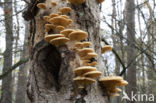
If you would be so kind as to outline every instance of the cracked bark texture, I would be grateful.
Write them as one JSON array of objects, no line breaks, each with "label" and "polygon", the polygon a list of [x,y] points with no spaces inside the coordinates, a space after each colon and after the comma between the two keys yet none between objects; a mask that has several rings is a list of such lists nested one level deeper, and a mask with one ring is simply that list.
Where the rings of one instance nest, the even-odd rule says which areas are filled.
[{"label": "cracked bark texture", "polygon": [[[47,43],[43,40],[45,35],[44,30],[44,26],[45,22],[43,20],[43,16],[52,13],[57,13],[57,12],[61,7],[65,7],[67,6],[72,8],[72,12],[69,15],[70,17],[73,21],[71,29],[72,28],[77,29],[81,29],[87,32],[88,32],[88,36],[87,41],[91,41],[92,43],[92,47],[98,55],[97,59],[98,63],[97,70],[102,71],[100,72],[104,73],[104,69],[102,65],[101,54],[100,37],[99,33],[100,17],[100,9],[99,4],[95,1],[97,0],[87,0],[85,1],[87,2],[82,5],[73,5],[69,3],[66,2],[66,0],[54,0],[52,1],[56,1],[57,5],[56,7],[48,7],[45,11],[41,10],[39,11],[35,17],[31,21],[31,26],[30,45],[31,53],[30,68],[31,66],[30,71],[27,89],[29,99],[31,100],[31,103],[108,103],[108,101],[107,96],[103,96],[104,92],[100,87],[97,82],[89,86],[83,90],[79,90],[77,86],[72,80],[74,77],[73,69],[80,66],[78,61],[77,60],[76,53],[73,51],[69,50],[67,46],[55,47],[52,45]],[[60,69],[59,73],[58,74],[58,85],[52,73],[48,71],[47,72],[47,68],[51,68],[51,70],[55,70]],[[47,0],[46,3],[50,5],[51,0]]]}]

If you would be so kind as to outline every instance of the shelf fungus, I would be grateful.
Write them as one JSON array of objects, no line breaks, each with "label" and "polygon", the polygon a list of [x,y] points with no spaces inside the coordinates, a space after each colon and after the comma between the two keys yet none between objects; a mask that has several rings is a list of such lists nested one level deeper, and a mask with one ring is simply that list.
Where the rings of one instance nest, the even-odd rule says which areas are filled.
[{"label": "shelf fungus", "polygon": [[45,36],[45,38],[44,38],[46,42],[49,42],[54,39],[60,37],[64,37],[64,35],[60,34],[53,34]]},{"label": "shelf fungus", "polygon": [[53,39],[49,42],[53,45],[58,46],[64,45],[70,40],[68,38],[64,37],[58,37]]},{"label": "shelf fungus", "polygon": [[95,82],[95,80],[91,78],[85,77],[77,77],[73,78],[73,82],[74,80],[79,86],[79,88],[85,88],[83,87],[91,84]]},{"label": "shelf fungus", "polygon": [[101,52],[102,54],[108,51],[111,51],[112,49],[113,48],[109,45],[107,45],[103,47]]},{"label": "shelf fungus", "polygon": [[86,1],[84,0],[68,0],[70,3],[80,5],[84,3]]},{"label": "shelf fungus", "polygon": [[64,30],[66,28],[63,26],[57,26],[55,29],[55,30],[60,31]]},{"label": "shelf fungus", "polygon": [[58,17],[54,17],[49,20],[49,22],[55,25],[60,25],[66,27],[73,22],[71,21],[73,20],[65,18],[61,16],[56,16]]},{"label": "shelf fungus", "polygon": [[85,40],[88,36],[89,35],[85,32],[81,30],[76,30],[74,31],[69,34],[69,38],[74,41],[78,41]]},{"label": "shelf fungus", "polygon": [[85,48],[78,50],[78,52],[77,52],[80,57],[83,57],[87,55],[85,54],[92,53],[95,51],[91,48]]},{"label": "shelf fungus", "polygon": [[51,18],[59,16],[60,15],[52,13],[48,16]]},{"label": "shelf fungus", "polygon": [[41,9],[46,9],[47,8],[45,3],[39,3],[38,2],[37,7]]},{"label": "shelf fungus", "polygon": [[80,57],[82,61],[83,60],[87,60],[93,58],[94,58],[98,55],[95,53],[88,53],[84,56]]},{"label": "shelf fungus", "polygon": [[53,6],[56,6],[58,4],[55,2],[51,2],[52,7]]},{"label": "shelf fungus", "polygon": [[105,1],[106,0],[97,0],[98,3],[101,3]]},{"label": "shelf fungus", "polygon": [[60,33],[64,35],[66,37],[68,37],[69,34],[75,30],[73,29],[66,29],[60,32]]},{"label": "shelf fungus", "polygon": [[50,17],[48,16],[44,16],[43,19],[44,21],[49,22]]},{"label": "shelf fungus", "polygon": [[83,67],[79,67],[74,70],[74,72],[75,74],[80,76],[88,72],[92,71],[96,71],[96,68],[95,67],[87,66],[81,66]]},{"label": "shelf fungus", "polygon": [[59,10],[59,12],[63,13],[61,14],[70,13],[72,9],[69,7],[64,7]]},{"label": "shelf fungus", "polygon": [[56,26],[52,24],[45,24],[45,32],[49,32],[50,30],[54,30]]},{"label": "shelf fungus", "polygon": [[97,78],[101,76],[103,74],[99,71],[92,71],[85,73],[83,76],[91,78]]},{"label": "shelf fungus", "polygon": [[119,92],[121,92],[121,89],[115,87],[120,86],[125,86],[129,83],[127,81],[123,80],[123,78],[119,76],[108,76],[110,77],[105,77],[99,80],[99,81],[101,85],[102,86],[106,88],[110,97],[117,96],[116,94]]}]

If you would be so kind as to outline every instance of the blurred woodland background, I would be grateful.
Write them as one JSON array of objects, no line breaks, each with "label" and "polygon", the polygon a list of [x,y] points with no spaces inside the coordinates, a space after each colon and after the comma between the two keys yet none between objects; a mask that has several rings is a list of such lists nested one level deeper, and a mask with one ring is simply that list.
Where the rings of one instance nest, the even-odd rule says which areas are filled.
[{"label": "blurred woodland background", "polygon": [[[105,75],[119,75],[124,77],[124,79],[132,82],[125,88],[121,88],[129,93],[128,88],[133,87],[136,93],[145,94],[153,94],[156,96],[156,42],[156,0],[135,0],[135,12],[126,13],[127,8],[131,0],[106,0],[101,6],[101,28],[100,32],[101,38],[101,45],[109,44],[113,46],[113,50],[103,55],[103,63],[105,67]],[[27,96],[26,90],[27,86],[27,77],[29,73],[29,65],[27,65],[29,56],[29,52],[28,48],[29,42],[28,43],[29,35],[29,22],[24,21],[22,14],[27,7],[26,5],[29,3],[27,0],[0,0],[0,91],[1,103],[29,103]],[[121,97],[117,97],[112,100],[112,103],[121,103]],[[153,102],[137,102],[140,103],[155,103]],[[135,15],[135,18],[131,18],[131,15]],[[132,37],[131,33],[135,34]],[[122,101],[123,103],[126,101]],[[8,102],[4,101],[7,100]]]}]

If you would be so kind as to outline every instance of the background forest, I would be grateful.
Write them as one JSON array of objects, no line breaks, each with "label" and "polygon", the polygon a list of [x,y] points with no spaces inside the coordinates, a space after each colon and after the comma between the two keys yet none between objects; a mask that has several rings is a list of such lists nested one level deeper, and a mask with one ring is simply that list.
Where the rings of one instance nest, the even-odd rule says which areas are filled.
[{"label": "background forest", "polygon": [[[153,94],[156,96],[156,42],[156,0],[135,0],[135,6],[131,8],[135,8],[134,14],[129,14],[125,10],[130,10],[127,5],[132,5],[126,0],[106,0],[101,4],[101,22],[100,27],[101,45],[111,45],[113,48],[113,50],[103,55],[103,64],[105,69],[104,76],[117,75],[123,76],[126,81],[131,81],[129,85],[124,88],[121,88],[129,94],[130,93],[128,89],[130,87],[134,88],[135,93],[140,94]],[[22,16],[22,14],[26,9],[29,1],[25,0],[0,0],[0,91],[1,103],[29,103],[26,92],[27,86],[27,79],[29,72],[28,58],[29,56],[29,41],[28,43],[30,29],[29,26],[30,22],[25,21]],[[121,96],[111,99],[112,103],[121,103]],[[156,102],[144,101],[139,101],[135,103],[154,103]],[[130,18],[132,15],[136,16],[134,18]],[[135,25],[130,23],[134,21]],[[122,101],[122,103],[126,103],[126,101]],[[131,33],[135,34],[132,37]],[[133,32],[126,32],[131,31]]]}]

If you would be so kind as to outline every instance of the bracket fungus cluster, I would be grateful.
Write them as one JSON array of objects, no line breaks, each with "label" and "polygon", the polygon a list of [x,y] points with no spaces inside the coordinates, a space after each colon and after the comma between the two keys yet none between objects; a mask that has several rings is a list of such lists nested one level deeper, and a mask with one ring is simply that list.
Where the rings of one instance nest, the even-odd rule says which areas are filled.
[{"label": "bracket fungus cluster", "polygon": [[[45,31],[46,35],[44,39],[45,39],[45,41],[55,46],[59,46],[67,44],[68,49],[73,50],[76,52],[76,56],[77,56],[80,63],[80,67],[75,68],[73,71],[74,72],[76,76],[73,80],[75,82],[79,85],[80,88],[83,88],[95,82],[97,81],[95,79],[99,78],[102,74],[101,72],[97,70],[96,65],[98,64],[95,58],[98,56],[94,51],[94,49],[89,47],[91,46],[91,43],[89,42],[84,40],[88,37],[88,33],[82,30],[78,29],[71,29],[67,28],[70,27],[72,23],[72,21],[69,16],[65,15],[69,13],[70,13],[72,9],[69,7],[63,7],[56,13],[52,13],[43,17],[43,19],[45,22]],[[124,81],[122,77],[114,76],[110,77],[106,77],[99,80],[100,84],[106,88],[109,93],[109,96],[118,96],[117,92],[121,92],[122,91],[118,88],[115,87],[120,86],[125,86],[129,83],[125,81]],[[108,45],[107,45],[103,47],[101,51],[102,54],[108,51],[112,51],[112,47]],[[75,4],[81,4],[85,2],[85,0],[68,0],[70,3]],[[46,9],[47,7],[45,3],[40,3],[36,5],[38,6],[37,7],[41,9]],[[56,2],[51,2],[51,5],[55,6],[57,5]],[[100,3],[105,0],[98,0],[99,2]],[[55,33],[50,33],[52,31]]]},{"label": "bracket fungus cluster", "polygon": [[78,76],[72,79],[78,84],[80,88],[83,88],[90,84],[94,83],[95,82],[95,78],[99,78],[97,77],[101,76],[102,73],[101,72],[96,70],[96,67],[88,66],[81,66],[83,67],[79,67],[75,69],[74,68],[74,73]]},{"label": "bracket fungus cluster", "polygon": [[109,77],[105,77],[99,80],[99,81],[101,85],[102,86],[106,88],[109,96],[111,97],[118,96],[119,96],[118,92],[121,92],[121,89],[117,88],[119,86],[125,86],[129,83],[127,81],[123,80],[123,78],[119,76],[107,76]]}]

